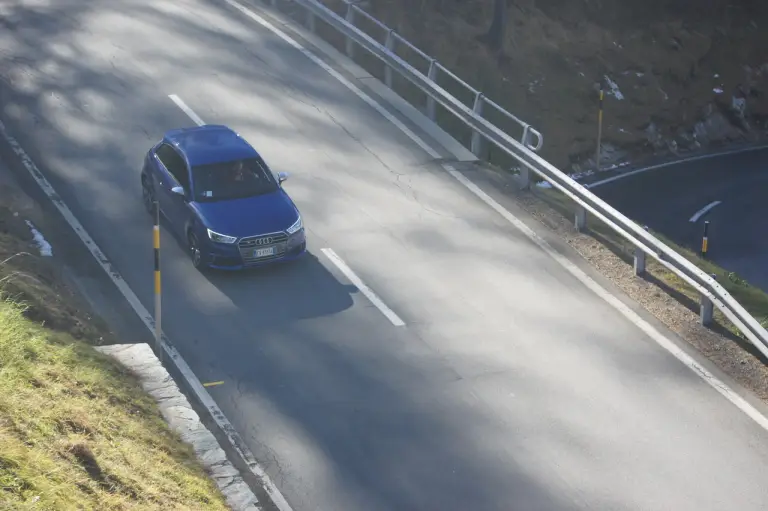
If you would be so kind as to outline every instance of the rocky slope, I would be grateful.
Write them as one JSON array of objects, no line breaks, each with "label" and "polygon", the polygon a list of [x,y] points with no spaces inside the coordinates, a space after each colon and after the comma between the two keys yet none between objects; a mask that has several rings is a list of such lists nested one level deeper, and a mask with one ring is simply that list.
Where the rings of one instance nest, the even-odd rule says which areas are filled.
[{"label": "rocky slope", "polygon": [[[492,52],[479,38],[488,28],[492,15],[493,0],[368,0],[363,7],[494,99],[542,131],[547,139],[541,154],[561,168],[577,171],[592,167],[596,143],[598,91],[601,83],[606,90],[603,163],[657,153],[707,149],[718,145],[760,140],[768,130],[768,2],[761,0],[647,0],[639,3],[622,0],[509,0],[507,29],[503,53]],[[338,4],[341,0],[326,0],[326,4]]]}]

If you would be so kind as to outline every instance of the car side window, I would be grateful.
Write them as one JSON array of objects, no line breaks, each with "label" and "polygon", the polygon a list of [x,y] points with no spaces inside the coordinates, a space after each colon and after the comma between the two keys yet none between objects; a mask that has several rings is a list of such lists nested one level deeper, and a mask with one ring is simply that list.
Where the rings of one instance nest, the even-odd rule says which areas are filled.
[{"label": "car side window", "polygon": [[158,157],[163,164],[185,190],[189,190],[189,180],[186,165],[183,159],[174,148],[169,145],[164,143],[156,151]]}]

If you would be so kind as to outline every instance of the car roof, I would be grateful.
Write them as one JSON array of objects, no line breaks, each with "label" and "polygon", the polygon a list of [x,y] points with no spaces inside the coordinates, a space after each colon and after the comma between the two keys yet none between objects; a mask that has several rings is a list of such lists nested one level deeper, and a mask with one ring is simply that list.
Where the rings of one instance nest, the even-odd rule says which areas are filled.
[{"label": "car roof", "polygon": [[257,157],[258,153],[250,144],[231,128],[223,125],[204,125],[199,127],[185,128],[168,131],[164,136],[164,140],[174,146],[185,156],[191,166],[203,165],[239,159]]}]

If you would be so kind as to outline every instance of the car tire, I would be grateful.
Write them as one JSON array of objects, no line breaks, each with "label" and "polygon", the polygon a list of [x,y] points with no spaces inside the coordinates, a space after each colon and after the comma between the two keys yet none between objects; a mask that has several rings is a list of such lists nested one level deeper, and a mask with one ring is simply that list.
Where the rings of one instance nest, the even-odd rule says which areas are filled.
[{"label": "car tire", "polygon": [[201,251],[195,233],[188,233],[188,252],[193,265],[197,270],[202,271],[206,269],[203,263],[203,259]]},{"label": "car tire", "polygon": [[143,175],[141,179],[142,187],[142,200],[144,207],[148,214],[154,215],[154,205],[155,197],[153,188],[147,183],[147,180]]}]

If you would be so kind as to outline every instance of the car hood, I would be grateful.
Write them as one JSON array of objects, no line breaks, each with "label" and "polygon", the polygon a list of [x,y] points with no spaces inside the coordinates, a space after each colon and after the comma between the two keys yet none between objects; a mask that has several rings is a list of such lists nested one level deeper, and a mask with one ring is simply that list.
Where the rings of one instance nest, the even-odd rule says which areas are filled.
[{"label": "car hood", "polygon": [[240,237],[271,233],[285,230],[293,224],[298,218],[299,213],[291,198],[281,189],[280,189],[269,194],[231,200],[212,202],[196,202],[194,206],[205,226],[213,231],[221,234]]}]

